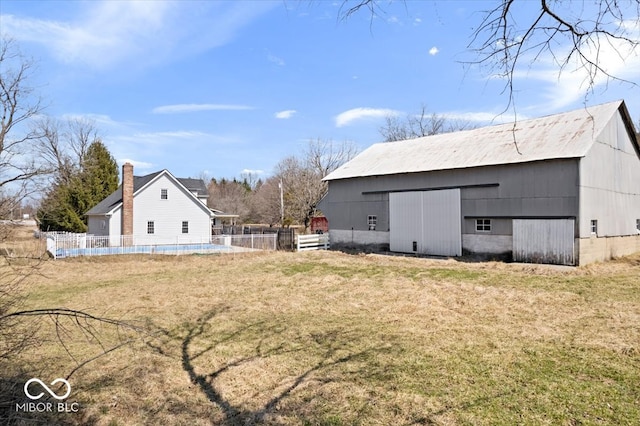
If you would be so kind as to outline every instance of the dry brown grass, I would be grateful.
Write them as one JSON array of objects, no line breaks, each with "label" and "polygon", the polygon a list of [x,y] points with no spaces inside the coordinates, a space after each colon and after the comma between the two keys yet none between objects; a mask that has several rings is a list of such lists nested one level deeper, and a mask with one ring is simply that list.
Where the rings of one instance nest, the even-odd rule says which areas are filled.
[{"label": "dry brown grass", "polygon": [[[564,268],[496,263],[470,263],[372,255],[351,255],[335,252],[311,252],[210,256],[150,257],[146,256],[85,258],[46,262],[40,275],[31,279],[28,307],[67,307],[147,324],[150,334],[85,366],[72,376],[73,399],[82,403],[82,412],[56,420],[101,425],[130,424],[257,424],[291,425],[404,424],[633,424],[640,419],[640,256],[582,268]],[[44,343],[18,360],[24,372],[58,378],[76,365],[52,334],[51,328],[43,322],[41,332]],[[101,349],[69,328],[69,352],[79,360],[97,354]],[[99,329],[104,343],[118,343],[114,329]]]},{"label": "dry brown grass", "polygon": [[0,227],[0,254],[12,256],[32,256],[39,257],[44,254],[45,246],[44,241],[34,238],[34,231],[36,231],[35,227],[16,225],[8,225],[2,224]]}]

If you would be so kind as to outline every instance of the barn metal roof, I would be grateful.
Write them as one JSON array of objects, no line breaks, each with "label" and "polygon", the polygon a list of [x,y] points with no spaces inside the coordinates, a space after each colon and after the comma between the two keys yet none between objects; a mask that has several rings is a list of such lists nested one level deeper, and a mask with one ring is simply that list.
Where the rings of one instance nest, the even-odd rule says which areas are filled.
[{"label": "barn metal roof", "polygon": [[455,169],[504,164],[520,163],[550,159],[577,158],[585,156],[595,140],[619,108],[626,109],[622,100],[540,118],[470,130],[424,137],[405,141],[379,143],[373,145],[324,178],[325,181],[358,177]]}]

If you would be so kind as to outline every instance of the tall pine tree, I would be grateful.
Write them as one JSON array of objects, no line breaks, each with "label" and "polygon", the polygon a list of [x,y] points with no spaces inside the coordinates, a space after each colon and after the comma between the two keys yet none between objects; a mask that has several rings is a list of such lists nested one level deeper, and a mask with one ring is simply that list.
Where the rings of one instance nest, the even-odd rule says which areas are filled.
[{"label": "tall pine tree", "polygon": [[51,231],[87,232],[87,220],[85,213],[118,188],[118,167],[116,161],[103,143],[98,139],[90,144],[84,156],[80,161],[80,166],[67,182],[58,182],[47,194],[41,205],[38,216],[41,230]]}]

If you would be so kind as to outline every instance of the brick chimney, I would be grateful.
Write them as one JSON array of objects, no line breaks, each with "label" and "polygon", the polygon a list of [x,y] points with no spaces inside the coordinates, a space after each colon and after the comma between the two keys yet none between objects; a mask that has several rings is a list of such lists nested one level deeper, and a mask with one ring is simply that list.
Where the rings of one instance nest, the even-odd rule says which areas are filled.
[{"label": "brick chimney", "polygon": [[133,194],[134,190],[133,177],[133,165],[127,162],[122,167],[122,174],[123,178],[122,185],[122,199],[121,230],[121,235],[133,235]]}]

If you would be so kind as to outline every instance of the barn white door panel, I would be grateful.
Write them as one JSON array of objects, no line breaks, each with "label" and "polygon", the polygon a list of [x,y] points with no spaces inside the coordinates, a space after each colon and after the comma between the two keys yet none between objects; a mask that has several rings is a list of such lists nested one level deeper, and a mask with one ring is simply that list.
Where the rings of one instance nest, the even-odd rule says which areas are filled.
[{"label": "barn white door panel", "polygon": [[460,256],[462,252],[461,239],[460,189],[450,189],[448,190],[391,193],[389,198],[390,212],[390,247],[392,251],[448,256]]},{"label": "barn white door panel", "polygon": [[423,193],[423,224],[422,253],[447,256],[461,256],[461,227],[460,192],[458,188],[449,190],[427,191]]},{"label": "barn white door panel", "polygon": [[413,251],[413,241],[417,241],[419,236],[422,232],[422,198],[419,192],[404,192],[400,193],[390,193],[389,201],[390,209],[390,251],[412,253]]},{"label": "barn white door panel", "polygon": [[569,265],[575,265],[574,242],[575,227],[573,219],[513,219],[513,256],[515,261],[534,263],[543,263]]}]

